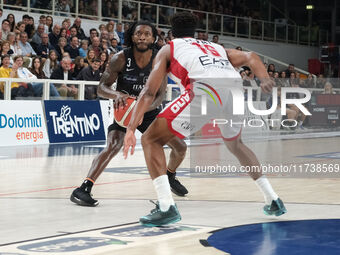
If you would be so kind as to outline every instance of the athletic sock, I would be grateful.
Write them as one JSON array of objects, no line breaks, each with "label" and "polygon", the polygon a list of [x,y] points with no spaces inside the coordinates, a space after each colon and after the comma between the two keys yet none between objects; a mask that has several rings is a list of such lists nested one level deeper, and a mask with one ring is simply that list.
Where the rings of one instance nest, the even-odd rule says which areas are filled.
[{"label": "athletic sock", "polygon": [[266,176],[263,175],[255,181],[256,184],[263,194],[264,196],[265,202],[268,206],[269,205],[272,203],[272,200],[277,200],[278,198],[278,196],[274,191]]},{"label": "athletic sock", "polygon": [[160,210],[164,212],[169,210],[170,206],[175,204],[171,193],[169,181],[167,175],[161,175],[153,180],[153,183],[157,194]]},{"label": "athletic sock", "polygon": [[85,191],[90,193],[92,189],[94,182],[94,181],[88,178],[86,178],[80,187],[80,189],[84,190]]}]

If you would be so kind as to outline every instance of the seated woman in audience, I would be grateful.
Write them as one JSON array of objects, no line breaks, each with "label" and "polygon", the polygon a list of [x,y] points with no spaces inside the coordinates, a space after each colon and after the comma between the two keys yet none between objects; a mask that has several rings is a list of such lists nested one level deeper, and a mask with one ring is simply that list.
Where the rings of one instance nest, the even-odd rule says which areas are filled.
[{"label": "seated woman in audience", "polygon": [[88,44],[89,44],[88,40],[85,39],[81,41],[81,47],[79,49],[79,56],[86,58],[88,50]]},{"label": "seated woman in audience", "polygon": [[335,90],[334,92],[333,90],[333,86],[330,82],[326,82],[324,86],[324,92],[323,90],[322,94],[336,94]]},{"label": "seated woman in audience", "polygon": [[89,49],[87,53],[86,59],[84,60],[87,65],[90,65],[96,57],[95,52],[93,49]]},{"label": "seated woman in audience", "polygon": [[7,15],[7,20],[9,20],[10,26],[10,31],[13,32],[14,32],[15,27],[16,25],[15,21],[15,17],[14,14],[10,13]]},{"label": "seated woman in audience", "polygon": [[67,39],[64,37],[60,37],[58,41],[58,46],[57,44],[56,50],[58,54],[58,59],[60,62],[65,51],[65,48],[67,44]]},{"label": "seated woman in audience", "polygon": [[58,68],[58,56],[56,51],[55,50],[51,50],[48,55],[48,57],[43,66],[43,69],[42,69],[44,73],[47,78],[50,78],[51,75],[54,70]]},{"label": "seated woman in audience", "polygon": [[99,67],[100,73],[103,73],[105,71],[106,67],[107,64],[109,59],[108,60],[109,56],[108,53],[106,51],[102,51],[99,56],[100,62],[100,69]]},{"label": "seated woman in audience", "polygon": [[20,21],[21,22],[18,22],[14,30],[14,31],[17,35],[18,32],[20,34],[21,32],[25,32],[26,24],[24,22]]},{"label": "seated woman in audience", "polygon": [[10,47],[10,42],[8,41],[3,41],[1,44],[1,54],[0,54],[1,56],[5,55],[9,55],[12,56],[14,52],[13,51]]},{"label": "seated woman in audience", "polygon": [[[48,78],[45,76],[45,74],[42,69],[43,68],[41,58],[39,57],[34,57],[32,60],[32,65],[29,69],[30,72],[38,79],[44,79]],[[41,97],[43,92],[43,83],[36,82],[32,83],[32,84],[34,91],[34,95],[37,97]],[[59,94],[56,88],[55,88],[54,84],[50,83],[50,96],[60,97],[59,96]]]}]

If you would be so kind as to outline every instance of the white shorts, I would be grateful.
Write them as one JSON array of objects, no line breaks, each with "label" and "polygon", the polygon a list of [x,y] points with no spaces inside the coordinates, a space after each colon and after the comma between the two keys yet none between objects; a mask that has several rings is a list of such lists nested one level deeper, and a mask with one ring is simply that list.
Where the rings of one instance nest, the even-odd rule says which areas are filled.
[{"label": "white shorts", "polygon": [[191,90],[186,90],[177,98],[173,101],[169,103],[157,117],[167,119],[168,127],[171,132],[181,139],[200,130],[206,123],[215,123],[220,129],[222,136],[225,140],[236,140],[240,135],[244,119],[244,115],[233,115],[233,97],[230,89],[224,88],[215,88],[205,83],[195,83]]}]

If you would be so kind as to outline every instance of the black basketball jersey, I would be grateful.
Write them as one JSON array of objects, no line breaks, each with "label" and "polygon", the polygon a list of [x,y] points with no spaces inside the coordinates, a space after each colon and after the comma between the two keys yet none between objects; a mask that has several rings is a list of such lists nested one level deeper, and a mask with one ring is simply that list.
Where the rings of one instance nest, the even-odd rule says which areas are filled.
[{"label": "black basketball jersey", "polygon": [[146,67],[142,69],[137,66],[133,53],[133,48],[128,48],[123,51],[125,56],[126,62],[124,69],[118,74],[117,85],[116,90],[125,93],[129,94],[129,95],[138,97],[144,86],[152,69],[152,63],[157,53],[157,50],[153,49],[152,57],[151,57],[150,61]]}]

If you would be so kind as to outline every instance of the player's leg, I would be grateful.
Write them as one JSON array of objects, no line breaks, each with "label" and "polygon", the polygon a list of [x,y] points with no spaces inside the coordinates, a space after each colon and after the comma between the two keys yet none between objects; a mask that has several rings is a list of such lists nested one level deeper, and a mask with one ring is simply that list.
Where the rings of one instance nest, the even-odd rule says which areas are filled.
[{"label": "player's leg", "polygon": [[224,139],[225,144],[229,150],[239,161],[242,166],[246,166],[253,167],[254,171],[249,171],[248,173],[254,181],[263,194],[265,199],[265,205],[263,209],[265,214],[270,215],[274,215],[279,216],[283,214],[287,211],[283,203],[273,189],[266,176],[262,175],[262,171],[258,160],[256,156],[242,141],[240,137],[240,133],[235,139]]},{"label": "player's leg", "polygon": [[[171,189],[176,195],[183,196],[188,193],[187,189],[180,183],[176,177],[176,170],[183,160],[185,156],[187,147],[185,142],[175,136],[174,138],[167,143],[167,144],[171,149],[170,157],[167,169],[167,173],[169,180]],[[142,133],[144,133],[155,119],[159,113],[159,109],[155,109],[155,110],[148,112],[144,115],[143,121],[141,125],[136,128]]]},{"label": "player's leg", "polygon": [[119,129],[119,128],[109,131],[107,139],[107,144],[103,151],[102,151],[96,156],[92,162],[92,164],[86,179],[85,179],[80,187],[74,190],[70,198],[71,201],[79,205],[86,206],[98,206],[98,201],[92,198],[91,193],[92,187],[94,183],[100,175],[104,170],[113,157],[119,152],[123,145],[125,131]]},{"label": "player's leg", "polygon": [[173,199],[170,188],[168,177],[166,173],[166,161],[163,146],[176,136],[169,131],[168,127],[167,120],[163,118],[157,118],[149,127],[143,135],[142,138],[142,144],[146,163],[156,191],[158,199],[158,203],[156,205],[156,209],[153,209],[149,215],[140,218],[140,222],[144,225],[151,226],[158,226],[173,223],[179,221],[181,218]]},{"label": "player's leg", "polygon": [[179,196],[185,196],[188,192],[184,185],[182,185],[178,179],[176,177],[176,171],[177,169],[184,159],[186,154],[187,146],[185,142],[181,139],[175,136],[174,138],[170,140],[167,144],[171,149],[170,156],[167,168],[167,173],[169,180],[170,185],[172,192]]}]

